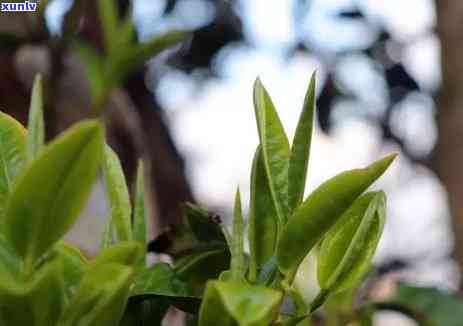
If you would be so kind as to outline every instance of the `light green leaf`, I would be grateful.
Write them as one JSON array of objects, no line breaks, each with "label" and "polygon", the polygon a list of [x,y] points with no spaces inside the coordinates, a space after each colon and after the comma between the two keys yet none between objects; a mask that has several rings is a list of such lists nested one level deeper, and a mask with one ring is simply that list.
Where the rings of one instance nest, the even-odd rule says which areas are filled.
[{"label": "light green leaf", "polygon": [[134,218],[134,226],[133,235],[134,239],[142,244],[143,248],[143,256],[140,261],[141,267],[146,265],[145,253],[146,241],[146,226],[147,220],[145,202],[145,190],[144,173],[143,162],[139,160],[137,172],[136,189],[135,199]]},{"label": "light green leaf", "polygon": [[27,142],[27,160],[29,161],[35,158],[40,149],[42,148],[45,142],[45,130],[43,112],[43,92],[42,77],[40,74],[35,77],[33,88],[32,91],[31,103],[29,111]]},{"label": "light green leaf", "polygon": [[25,169],[15,183],[7,204],[4,225],[5,238],[22,258],[26,259],[26,271],[31,272],[35,261],[49,249],[66,233],[75,221],[89,195],[97,174],[103,151],[103,131],[99,123],[95,121],[87,121],[78,124],[68,130],[44,148],[39,154]]},{"label": "light green leaf", "polygon": [[249,224],[250,264],[249,278],[251,282],[255,281],[265,263],[271,258],[274,253],[277,237],[277,231],[278,225],[277,216],[274,207],[262,156],[261,147],[259,146],[256,151],[253,162],[251,177],[251,193],[249,215]]},{"label": "light green leaf", "polygon": [[313,125],[315,106],[315,91],[316,87],[315,80],[315,72],[312,76],[304,101],[303,109],[299,118],[299,120],[291,149],[291,154],[289,164],[288,176],[289,180],[288,193],[289,208],[291,212],[302,202],[306,181],[309,158],[313,129]]},{"label": "light green leaf", "polygon": [[106,144],[104,154],[104,172],[106,191],[109,199],[111,216],[110,221],[114,224],[118,241],[128,241],[132,239],[131,216],[131,206],[130,199],[125,177],[119,160],[115,152]]},{"label": "light green leaf", "polygon": [[33,274],[33,278],[25,283],[4,283],[4,280],[0,278],[0,325],[24,325],[45,326],[54,325],[65,307],[66,299],[62,277],[63,273],[62,268],[61,261],[57,260],[45,265]]},{"label": "light green leaf", "polygon": [[62,275],[64,283],[64,287],[68,300],[71,298],[78,286],[82,277],[84,274],[88,266],[88,262],[82,254],[79,249],[71,245],[64,242],[65,241],[60,241],[54,248],[51,261],[57,260],[61,261],[63,271]]},{"label": "light green leaf", "polygon": [[337,221],[346,209],[350,207],[357,197],[363,193],[376,179],[380,177],[392,162],[397,155],[393,154],[377,161],[365,168],[352,170],[341,173],[325,182],[316,189],[295,211],[285,226],[283,230],[277,246],[277,256],[279,269],[291,283],[299,265],[312,248],[322,237]]},{"label": "light green leaf", "polygon": [[143,247],[140,243],[133,241],[128,242],[122,242],[115,245],[109,247],[98,255],[94,260],[90,262],[90,265],[93,266],[102,264],[115,263],[122,265],[131,266],[135,266],[138,261],[142,257]]},{"label": "light green leaf", "polygon": [[199,315],[199,326],[235,325],[235,321],[238,326],[267,326],[275,316],[278,306],[282,299],[282,293],[262,286],[253,286],[242,283],[214,281],[210,281],[207,285]]},{"label": "light green leaf", "polygon": [[73,298],[62,315],[56,326],[72,326],[76,325],[83,326],[111,326],[118,325],[123,315],[128,298],[129,292],[133,277],[133,269],[123,265],[110,263],[108,264],[97,264],[87,270]]},{"label": "light green leaf", "polygon": [[270,97],[259,79],[257,79],[254,85],[254,105],[261,147],[262,149],[264,163],[274,204],[280,224],[285,224],[288,213],[288,168],[290,153],[289,143],[286,134]]},{"label": "light green leaf", "polygon": [[383,192],[372,192],[359,197],[349,209],[343,214],[339,220],[327,233],[321,243],[318,261],[318,279],[321,288],[329,290],[331,292],[340,292],[356,285],[362,278],[364,274],[369,268],[384,226],[385,196]]},{"label": "light green leaf", "polygon": [[14,179],[20,172],[26,159],[26,130],[20,123],[10,116],[0,111],[0,215],[3,220],[3,214],[7,199],[10,193]]},{"label": "light green leaf", "polygon": [[230,267],[231,273],[233,280],[238,281],[244,279],[245,272],[244,242],[243,240],[244,230],[242,211],[241,204],[240,192],[238,188],[236,193],[234,209],[233,230]]},{"label": "light green leaf", "polygon": [[100,244],[100,249],[101,251],[106,249],[113,243],[113,239],[114,227],[110,215],[107,219],[104,231],[103,232]]}]

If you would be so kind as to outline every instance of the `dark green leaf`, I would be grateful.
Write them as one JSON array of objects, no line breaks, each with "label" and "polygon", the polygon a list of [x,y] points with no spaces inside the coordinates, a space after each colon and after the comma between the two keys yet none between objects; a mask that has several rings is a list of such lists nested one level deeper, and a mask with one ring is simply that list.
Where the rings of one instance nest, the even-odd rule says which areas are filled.
[{"label": "dark green leaf", "polygon": [[180,308],[188,312],[195,312],[199,306],[200,300],[197,296],[195,296],[185,282],[179,279],[167,264],[161,263],[155,265],[139,274],[136,279],[133,287],[131,291],[131,301],[153,300],[163,299]]},{"label": "dark green leaf", "polygon": [[85,66],[87,77],[90,83],[91,93],[93,101],[93,104],[100,105],[104,99],[106,91],[107,93],[106,77],[107,79],[105,69],[103,63],[103,58],[88,44],[81,42],[75,44],[76,51],[82,59]]},{"label": "dark green leaf", "polygon": [[254,85],[254,105],[261,147],[262,149],[264,163],[274,204],[280,223],[284,224],[287,218],[288,212],[288,169],[290,153],[289,143],[286,134],[270,97],[259,79],[257,79]]},{"label": "dark green leaf", "polygon": [[113,86],[121,82],[132,72],[147,62],[151,58],[170,47],[171,47],[184,40],[189,34],[183,31],[171,31],[159,35],[153,38],[146,43],[134,44],[130,51],[121,51],[116,55],[109,58],[108,70],[107,73]]},{"label": "dark green leaf", "polygon": [[103,131],[99,123],[94,121],[87,121],[78,124],[68,130],[44,148],[34,160],[28,165],[15,183],[7,204],[4,227],[5,237],[19,255],[25,259],[27,272],[31,272],[35,261],[51,247],[59,239],[65,234],[75,221],[89,195],[97,174],[103,151]]},{"label": "dark green leaf", "polygon": [[397,288],[396,299],[398,302],[414,309],[428,318],[432,322],[434,326],[460,326],[463,319],[463,300],[456,295],[436,288],[426,287],[419,287],[401,284]]},{"label": "dark green leaf", "polygon": [[222,249],[216,249],[218,250],[201,251],[181,258],[176,261],[174,269],[178,277],[189,282],[200,283],[207,281],[209,279],[214,279],[219,277],[220,273],[230,268],[230,251]]},{"label": "dark green leaf", "polygon": [[27,160],[29,161],[36,157],[39,150],[43,147],[45,140],[45,130],[43,112],[43,94],[42,77],[40,74],[35,77],[32,93],[31,102],[29,111],[27,142]]},{"label": "dark green leaf", "polygon": [[288,177],[289,178],[288,193],[289,208],[291,213],[302,202],[306,181],[312,135],[315,106],[315,92],[316,88],[315,79],[315,72],[312,76],[305,98],[303,107],[296,130],[291,149],[291,154],[289,162]]},{"label": "dark green leaf", "polygon": [[278,306],[282,298],[282,293],[278,291],[266,288],[262,286],[252,286],[239,282],[232,282],[210,281],[207,286],[203,301],[201,305],[199,316],[199,326],[233,325],[235,321],[240,326],[267,326],[277,312]]},{"label": "dark green leaf", "polygon": [[185,207],[185,215],[189,227],[198,241],[198,242],[203,243],[210,243],[225,244],[226,240],[222,232],[220,222],[220,218],[209,212],[195,205],[188,203]]},{"label": "dark green leaf", "polygon": [[120,36],[118,32],[118,21],[119,15],[117,5],[114,0],[98,0],[98,5],[99,16],[103,32],[103,36],[105,44],[105,48],[110,55],[119,50],[116,48],[117,40]]},{"label": "dark green leaf", "polygon": [[277,250],[278,265],[281,272],[287,277],[289,281],[292,281],[299,265],[312,248],[322,237],[337,221],[346,209],[350,207],[357,197],[363,193],[376,179],[380,177],[392,162],[397,155],[393,154],[375,162],[366,168],[347,171],[337,175],[320,185],[300,206],[293,214],[284,228],[278,243]]},{"label": "dark green leaf", "polygon": [[249,233],[250,255],[249,278],[251,282],[255,281],[263,265],[271,258],[274,253],[277,237],[277,227],[278,229],[277,216],[274,207],[262,156],[261,147],[259,146],[256,151],[253,162],[251,177],[251,192],[249,216]]},{"label": "dark green leaf", "polygon": [[119,326],[142,326],[146,325],[153,326],[162,326],[162,321],[170,306],[170,302],[162,298],[150,298],[145,300],[129,300],[122,320]]}]

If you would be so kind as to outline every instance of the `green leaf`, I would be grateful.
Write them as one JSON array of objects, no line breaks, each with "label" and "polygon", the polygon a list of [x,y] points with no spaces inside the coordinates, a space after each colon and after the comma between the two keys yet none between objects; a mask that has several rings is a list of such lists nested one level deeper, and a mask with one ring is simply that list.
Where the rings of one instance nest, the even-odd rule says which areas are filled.
[{"label": "green leaf", "polygon": [[103,36],[105,45],[105,48],[110,55],[117,51],[116,45],[118,37],[120,36],[118,32],[118,21],[119,15],[117,6],[115,0],[98,0],[98,10],[102,28],[103,32]]},{"label": "green leaf", "polygon": [[120,325],[127,326],[139,326],[143,325],[156,326],[162,326],[162,321],[170,306],[169,301],[162,298],[157,298],[155,299],[151,298],[144,300],[129,300],[124,313],[124,316]]},{"label": "green leaf", "polygon": [[99,123],[95,121],[87,121],[78,124],[68,130],[44,148],[34,160],[30,162],[15,183],[7,204],[4,227],[5,237],[20,256],[26,260],[26,272],[31,272],[35,261],[49,249],[66,233],[75,221],[89,195],[97,174],[103,151],[103,131]]},{"label": "green leaf", "polygon": [[243,239],[244,231],[241,203],[239,188],[236,193],[235,200],[234,211],[233,228],[233,232],[231,254],[231,258],[230,269],[233,280],[238,281],[244,279],[245,271],[244,243]]},{"label": "green leaf", "polygon": [[255,281],[263,266],[271,258],[274,253],[277,237],[277,230],[278,226],[277,217],[274,207],[262,156],[261,147],[259,146],[256,151],[253,161],[251,177],[251,193],[249,213],[249,226],[250,264],[249,278],[251,282]]},{"label": "green leaf", "polygon": [[289,143],[286,134],[270,97],[259,79],[257,79],[254,85],[254,106],[263,158],[264,163],[274,204],[280,224],[284,224],[287,218],[288,212],[288,166],[290,154]]},{"label": "green leaf", "polygon": [[62,265],[64,286],[68,299],[70,299],[74,293],[78,286],[88,266],[88,263],[86,259],[82,254],[79,249],[73,246],[62,241],[61,241],[55,246],[52,260],[56,259],[60,260]]},{"label": "green leaf", "polygon": [[62,315],[57,325],[60,326],[72,326],[76,325],[83,326],[111,326],[118,325],[123,315],[133,277],[133,269],[123,265],[110,263],[108,264],[97,264],[87,270],[72,300]]},{"label": "green leaf", "polygon": [[45,130],[43,112],[43,94],[42,77],[39,73],[35,78],[32,92],[31,103],[29,111],[27,142],[27,160],[29,161],[35,158],[40,149],[44,146],[45,140]]},{"label": "green leaf", "polygon": [[318,278],[320,287],[334,293],[353,287],[361,280],[364,274],[369,268],[383,229],[385,216],[385,196],[383,192],[370,192],[358,198],[350,208],[346,210],[339,220],[327,233],[321,243],[318,261]]},{"label": "green leaf", "polygon": [[11,191],[13,182],[16,177],[20,172],[26,159],[26,130],[20,123],[10,116],[0,111],[0,215],[3,220],[3,214],[7,199]]},{"label": "green leaf", "polygon": [[240,326],[267,326],[277,312],[278,306],[282,299],[282,293],[278,291],[266,288],[262,286],[253,286],[241,283],[232,282],[210,281],[207,286],[199,314],[199,326],[233,325],[235,321]]},{"label": "green leaf", "polygon": [[184,40],[190,34],[184,31],[171,31],[158,35],[147,42],[133,45],[130,50],[125,51],[121,51],[116,55],[110,57],[107,72],[111,83],[114,85],[121,82],[132,72],[136,70],[144,64],[150,59],[170,47],[171,47]]},{"label": "green leaf", "polygon": [[313,73],[311,79],[305,98],[303,107],[296,130],[291,149],[291,154],[289,162],[288,177],[289,178],[288,193],[289,208],[292,213],[297,206],[299,206],[303,198],[306,181],[312,135],[315,106],[315,92],[316,88],[315,79],[315,73]]},{"label": "green leaf", "polygon": [[122,265],[129,266],[135,266],[142,256],[143,247],[140,243],[133,241],[128,242],[122,242],[115,245],[109,247],[98,255],[94,260],[90,262],[91,266],[112,263],[116,263]]},{"label": "green leaf", "polygon": [[185,207],[185,215],[189,227],[193,233],[198,242],[203,243],[210,243],[225,244],[226,242],[220,223],[220,219],[218,216],[211,213],[191,203],[187,203]]},{"label": "green leaf", "polygon": [[135,200],[134,217],[134,221],[133,238],[137,241],[142,244],[143,248],[143,255],[140,260],[140,264],[143,268],[146,264],[146,260],[145,256],[146,250],[146,223],[147,215],[146,217],[145,197],[145,193],[144,170],[142,161],[139,161],[138,166],[137,172],[136,189]]},{"label": "green leaf", "polygon": [[199,305],[200,299],[192,293],[192,292],[185,282],[178,278],[178,277],[166,263],[160,263],[140,273],[135,280],[130,295],[131,302],[149,299],[165,299],[169,301],[169,303],[179,306],[184,310],[191,312],[195,311]]},{"label": "green leaf", "polygon": [[111,214],[110,221],[114,224],[118,241],[128,241],[132,239],[131,216],[131,206],[130,199],[125,177],[119,160],[116,153],[106,144],[104,154],[104,169],[105,185],[110,205],[110,210]]},{"label": "green leaf", "polygon": [[4,236],[0,232],[0,284],[4,279],[4,283],[13,283],[19,280],[21,271],[22,263],[21,259],[17,256],[10,244],[6,241]]},{"label": "green leaf", "polygon": [[106,78],[106,73],[101,55],[93,48],[88,44],[80,41],[76,43],[75,42],[74,47],[81,58],[85,66],[86,75],[90,83],[90,87],[93,103],[94,105],[99,105],[103,102],[105,95],[107,91]]},{"label": "green leaf", "polygon": [[107,218],[107,219],[105,228],[103,232],[100,244],[100,249],[101,251],[107,249],[113,242],[113,235],[114,229],[113,231],[114,226],[110,217]]},{"label": "green leaf", "polygon": [[63,275],[61,261],[57,260],[53,262],[46,264],[36,272],[31,280],[26,283],[4,283],[4,280],[0,278],[0,325],[25,325],[44,326],[55,325],[56,322],[64,308],[66,301],[62,276]]},{"label": "green leaf", "polygon": [[[460,326],[463,319],[463,300],[456,295],[435,288],[425,287],[419,287],[403,284],[399,284],[396,295],[397,302],[416,310],[426,317],[435,326]],[[427,325],[431,325],[429,322]]]},{"label": "green leaf", "polygon": [[279,269],[287,278],[291,283],[299,265],[312,248],[322,237],[337,221],[346,209],[350,207],[357,197],[363,193],[376,179],[380,177],[392,162],[397,154],[393,154],[377,161],[365,168],[352,170],[341,173],[325,182],[316,189],[295,211],[285,226],[283,230],[277,246],[277,256]]},{"label": "green leaf", "polygon": [[214,250],[196,252],[190,255],[182,257],[175,262],[174,270],[178,277],[186,281],[196,283],[202,283],[210,279],[218,278],[221,273],[222,272],[230,268],[230,251],[222,249],[218,249]]}]

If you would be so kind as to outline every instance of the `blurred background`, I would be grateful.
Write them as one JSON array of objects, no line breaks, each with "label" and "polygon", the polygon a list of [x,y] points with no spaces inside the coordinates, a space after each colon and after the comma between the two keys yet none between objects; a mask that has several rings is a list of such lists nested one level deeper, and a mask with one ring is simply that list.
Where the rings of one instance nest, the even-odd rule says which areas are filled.
[{"label": "blurred background", "polygon": [[[418,284],[456,290],[460,288],[460,271],[463,266],[463,94],[463,82],[463,2],[438,0],[379,1],[364,0],[134,0],[118,2],[123,13],[132,3],[138,38],[141,42],[161,32],[174,28],[194,31],[189,41],[155,58],[129,78],[108,109],[108,131],[112,145],[121,156],[128,179],[133,180],[136,156],[141,154],[149,164],[152,185],[153,237],[166,227],[181,221],[181,203],[188,201],[198,202],[225,217],[230,215],[234,191],[238,184],[247,203],[252,155],[258,142],[252,103],[252,84],[259,75],[272,97],[289,135],[293,134],[311,73],[317,71],[317,122],[310,159],[307,194],[326,179],[343,170],[364,165],[391,151],[400,152],[399,158],[378,184],[388,195],[388,218],[376,260],[379,271],[393,272],[394,277]],[[50,0],[43,19],[23,14],[0,14],[0,108],[25,121],[33,75],[40,70],[47,78],[47,133],[51,137],[74,121],[90,115],[88,89],[79,59],[72,52],[70,31],[98,47],[102,47],[94,1]],[[98,188],[87,215],[104,215]],[[82,222],[80,228],[92,233],[92,225]],[[76,22],[77,13],[83,18]]]}]

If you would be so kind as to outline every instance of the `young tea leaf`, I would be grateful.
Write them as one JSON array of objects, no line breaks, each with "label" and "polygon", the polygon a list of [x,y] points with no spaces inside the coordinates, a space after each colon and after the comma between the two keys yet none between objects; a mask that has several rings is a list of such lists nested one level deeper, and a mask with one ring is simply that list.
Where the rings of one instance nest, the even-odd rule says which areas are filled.
[{"label": "young tea leaf", "polygon": [[68,130],[44,148],[35,159],[28,164],[15,183],[8,199],[4,223],[4,233],[6,239],[21,257],[26,260],[26,271],[31,272],[35,261],[66,233],[75,221],[89,195],[97,174],[103,151],[103,130],[99,123],[94,121],[87,121],[78,124]]},{"label": "young tea leaf", "polygon": [[260,286],[251,286],[246,284],[234,282],[210,281],[207,285],[206,289],[199,313],[199,326],[233,325],[233,322],[240,326],[247,326],[268,325],[277,311],[278,306],[282,298],[282,293],[278,291]]},{"label": "young tea leaf", "polygon": [[45,132],[43,112],[43,91],[42,78],[40,74],[35,77],[33,86],[30,109],[29,112],[27,142],[27,160],[29,161],[33,159],[37,156],[38,151],[43,147],[45,140]]},{"label": "young tea leaf", "polygon": [[56,325],[61,326],[86,325],[111,326],[118,325],[123,315],[128,298],[129,292],[133,277],[133,269],[123,265],[111,263],[107,264],[97,264],[87,270],[72,300],[69,304]]},{"label": "young tea leaf", "polygon": [[359,197],[349,209],[344,213],[336,224],[327,233],[321,243],[318,262],[318,278],[320,287],[334,293],[341,291],[354,286],[361,280],[363,275],[369,267],[381,235],[384,223],[384,214],[385,196],[383,192],[372,192]]},{"label": "young tea leaf", "polygon": [[304,101],[303,109],[299,118],[299,120],[291,149],[291,154],[289,162],[288,179],[288,203],[291,213],[302,202],[306,181],[308,164],[310,151],[313,128],[313,124],[315,108],[315,91],[316,87],[315,82],[315,72],[312,76]]},{"label": "young tea leaf", "polygon": [[263,158],[264,163],[274,204],[280,224],[285,224],[288,213],[288,168],[290,153],[289,143],[286,134],[270,97],[259,79],[257,79],[254,85],[254,106]]},{"label": "young tea leaf", "polygon": [[312,248],[322,237],[337,221],[346,209],[350,207],[357,197],[363,193],[374,181],[380,177],[392,162],[397,155],[393,154],[377,161],[365,168],[347,171],[339,174],[320,185],[295,211],[285,226],[283,230],[277,246],[277,251],[278,265],[281,272],[286,276],[289,281],[292,281],[299,265]]},{"label": "young tea leaf", "polygon": [[7,199],[11,191],[13,182],[16,177],[20,172],[26,159],[26,130],[21,124],[10,116],[0,111],[0,216],[3,220],[3,214]]},{"label": "young tea leaf", "polygon": [[144,170],[142,161],[139,161],[137,170],[136,191],[135,198],[134,217],[133,236],[134,240],[142,244],[143,248],[143,256],[140,261],[141,267],[146,265],[145,253],[146,241],[146,220],[145,193]]},{"label": "young tea leaf", "polygon": [[107,192],[110,205],[110,221],[114,224],[118,241],[128,241],[132,239],[131,214],[131,206],[130,199],[125,177],[119,160],[115,152],[106,144],[104,154],[104,172],[106,191]]},{"label": "young tea leaf", "polygon": [[249,213],[249,227],[250,265],[249,278],[251,282],[255,281],[265,263],[271,258],[274,253],[277,237],[277,231],[278,225],[277,216],[274,207],[266,173],[260,145],[256,151],[253,162],[251,177],[251,193]]},{"label": "young tea leaf", "polygon": [[90,262],[91,266],[110,263],[116,263],[121,265],[125,265],[131,267],[136,265],[136,264],[142,256],[143,248],[144,248],[140,243],[133,241],[129,241],[125,242],[122,242],[115,245],[109,247],[98,255],[94,260]]},{"label": "young tea leaf", "polygon": [[33,325],[42,326],[55,325],[56,322],[64,308],[66,300],[64,285],[62,278],[63,272],[60,260],[58,260],[45,264],[33,274],[31,279],[20,283],[14,282],[4,283],[4,281],[0,276],[0,325]]},{"label": "young tea leaf", "polygon": [[243,279],[245,274],[245,267],[244,244],[243,237],[244,233],[244,229],[242,211],[240,194],[239,189],[236,192],[234,209],[233,230],[231,256],[232,254],[230,266],[231,273],[233,280],[238,281]]}]

